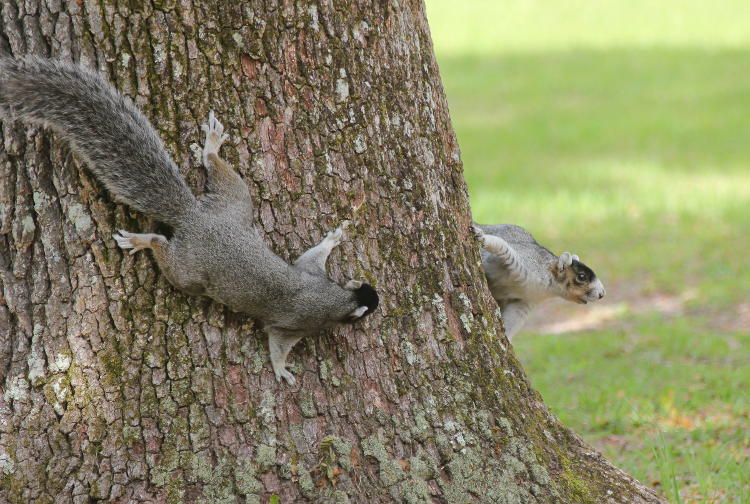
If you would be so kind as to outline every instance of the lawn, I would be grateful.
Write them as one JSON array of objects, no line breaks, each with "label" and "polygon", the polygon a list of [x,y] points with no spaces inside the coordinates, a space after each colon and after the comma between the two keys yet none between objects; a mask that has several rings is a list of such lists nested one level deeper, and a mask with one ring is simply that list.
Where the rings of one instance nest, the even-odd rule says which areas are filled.
[{"label": "lawn", "polygon": [[427,0],[428,18],[461,149],[475,220],[484,223],[510,222],[523,225],[554,252],[571,251],[596,270],[609,290],[604,303],[583,307],[554,302],[540,312],[513,345],[534,384],[557,415],[620,466],[676,503],[750,502],[750,243],[750,2],[738,0],[605,0],[598,2],[566,0]]}]

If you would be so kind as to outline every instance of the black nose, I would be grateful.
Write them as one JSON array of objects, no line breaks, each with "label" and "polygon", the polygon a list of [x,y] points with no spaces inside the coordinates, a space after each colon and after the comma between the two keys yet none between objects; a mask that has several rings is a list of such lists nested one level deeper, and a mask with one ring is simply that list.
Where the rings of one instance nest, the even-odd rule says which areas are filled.
[{"label": "black nose", "polygon": [[598,298],[599,296],[599,300],[600,299],[604,297],[604,293],[602,292],[600,292]]}]

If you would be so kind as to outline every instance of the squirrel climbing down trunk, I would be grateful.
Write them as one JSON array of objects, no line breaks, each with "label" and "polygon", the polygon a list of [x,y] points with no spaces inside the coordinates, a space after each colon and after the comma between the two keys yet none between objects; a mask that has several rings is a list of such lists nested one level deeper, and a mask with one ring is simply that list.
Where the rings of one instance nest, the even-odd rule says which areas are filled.
[{"label": "squirrel climbing down trunk", "polygon": [[253,205],[247,185],[217,154],[227,134],[212,112],[203,128],[206,135],[202,159],[208,174],[208,193],[196,198],[190,190],[153,127],[139,110],[100,76],[80,66],[60,61],[29,56],[21,58],[0,58],[0,111],[4,116],[46,126],[63,138],[116,199],[173,228],[172,236],[121,232],[114,237],[120,247],[135,252],[150,247],[165,277],[177,288],[191,294],[208,296],[237,311],[246,312],[263,323],[268,336],[272,364],[277,380],[284,378],[292,385],[296,380],[286,368],[286,358],[293,345],[303,337],[339,323],[355,320],[374,311],[379,301],[377,293],[370,285],[354,280],[340,286],[326,275],[325,265],[329,252],[344,239],[342,229],[329,233],[321,243],[305,252],[291,265],[272,252],[261,238],[252,221]]}]

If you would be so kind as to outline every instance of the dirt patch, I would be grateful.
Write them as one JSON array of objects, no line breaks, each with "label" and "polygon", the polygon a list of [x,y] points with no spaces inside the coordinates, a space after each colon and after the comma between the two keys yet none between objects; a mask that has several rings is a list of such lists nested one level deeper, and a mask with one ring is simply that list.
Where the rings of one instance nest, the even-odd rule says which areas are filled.
[{"label": "dirt patch", "polygon": [[[616,322],[629,314],[656,312],[669,317],[675,317],[684,315],[686,303],[699,295],[695,290],[690,289],[678,294],[656,293],[644,293],[642,289],[634,288],[632,283],[620,289],[616,286],[608,288],[609,294],[601,301],[594,304],[580,305],[558,300],[549,301],[536,309],[532,314],[526,326],[525,330],[548,334],[557,334],[610,327]],[[747,304],[747,315],[748,324],[744,327],[750,327],[750,304]],[[736,317],[729,317],[728,320],[736,321]]]},{"label": "dirt patch", "polygon": [[728,310],[714,317],[717,327],[722,330],[727,331],[750,331],[750,302],[745,302],[735,306],[733,310]]}]

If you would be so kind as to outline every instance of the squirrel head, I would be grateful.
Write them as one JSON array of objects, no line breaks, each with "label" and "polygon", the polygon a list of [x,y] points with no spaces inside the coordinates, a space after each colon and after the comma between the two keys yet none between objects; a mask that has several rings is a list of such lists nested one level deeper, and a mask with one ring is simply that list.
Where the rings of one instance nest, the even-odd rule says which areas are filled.
[{"label": "squirrel head", "polygon": [[357,280],[350,280],[343,288],[351,290],[358,307],[348,315],[344,321],[352,322],[367,315],[375,310],[379,303],[379,297],[375,289],[370,285]]},{"label": "squirrel head", "polygon": [[359,306],[367,306],[367,311],[361,316],[365,316],[375,311],[379,304],[379,297],[375,289],[370,284],[362,284],[359,288],[354,291],[355,298]]},{"label": "squirrel head", "polygon": [[561,297],[573,302],[581,304],[597,301],[605,296],[605,292],[604,286],[593,270],[583,263],[578,260],[577,256],[572,256],[565,252],[559,259],[558,263],[553,266],[553,275],[559,286],[562,292]]}]

